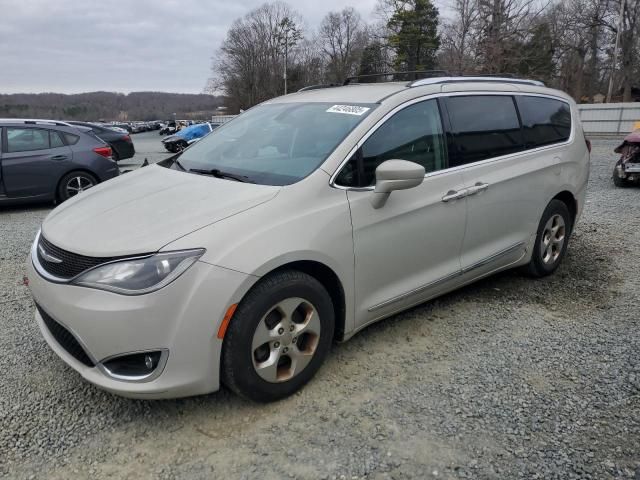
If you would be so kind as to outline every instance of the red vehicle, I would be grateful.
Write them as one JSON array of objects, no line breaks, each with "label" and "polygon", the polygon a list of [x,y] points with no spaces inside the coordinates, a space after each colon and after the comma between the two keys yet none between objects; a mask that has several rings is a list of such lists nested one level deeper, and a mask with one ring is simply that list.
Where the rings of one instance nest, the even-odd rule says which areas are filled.
[{"label": "red vehicle", "polygon": [[621,158],[617,162],[614,168],[613,175],[614,184],[619,187],[625,187],[640,183],[640,129],[638,129],[625,137],[622,144],[617,147],[613,152],[621,154]]}]

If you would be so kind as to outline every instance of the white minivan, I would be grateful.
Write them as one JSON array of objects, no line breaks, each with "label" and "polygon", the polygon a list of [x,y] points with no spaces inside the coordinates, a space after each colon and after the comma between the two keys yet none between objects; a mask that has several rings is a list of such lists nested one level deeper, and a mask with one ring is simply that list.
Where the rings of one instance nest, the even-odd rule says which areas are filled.
[{"label": "white minivan", "polygon": [[239,394],[258,401],[271,401],[290,395],[310,380],[324,361],[333,341],[344,341],[369,324],[501,270],[523,266],[534,278],[554,273],[565,253],[571,232],[583,209],[589,170],[589,144],[584,137],[575,103],[565,94],[530,80],[488,77],[440,77],[412,81],[315,88],[266,101],[244,113],[178,155],[97,186],[57,207],[43,222],[27,263],[38,325],[52,349],[87,380],[111,392],[137,398],[164,398],[201,394],[217,390],[222,383]]}]

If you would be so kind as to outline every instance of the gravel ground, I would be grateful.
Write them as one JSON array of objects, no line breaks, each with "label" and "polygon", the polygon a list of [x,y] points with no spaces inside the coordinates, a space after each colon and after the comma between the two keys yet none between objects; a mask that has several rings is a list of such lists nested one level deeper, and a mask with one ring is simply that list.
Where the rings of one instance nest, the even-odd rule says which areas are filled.
[{"label": "gravel ground", "polygon": [[372,326],[345,344],[335,346],[326,365],[302,392],[270,406],[252,404],[223,391],[211,395],[182,400],[146,402],[119,398],[86,384],[47,347],[33,320],[33,305],[22,282],[28,246],[49,207],[0,210],[0,422],[0,475],[15,478],[304,478],[629,478],[640,479],[640,295],[637,289],[640,258],[640,189],[614,189],[610,179],[616,141],[595,140],[588,203],[571,243],[565,262],[554,276],[536,282],[509,271]]}]

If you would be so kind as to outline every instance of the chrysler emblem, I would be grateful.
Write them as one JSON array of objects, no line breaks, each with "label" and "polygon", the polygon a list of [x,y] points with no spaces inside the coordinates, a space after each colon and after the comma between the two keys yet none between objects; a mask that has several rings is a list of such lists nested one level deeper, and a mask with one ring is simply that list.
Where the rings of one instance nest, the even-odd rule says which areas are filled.
[{"label": "chrysler emblem", "polygon": [[39,243],[38,248],[40,254],[44,260],[50,263],[55,263],[57,264],[62,263],[62,260],[49,254],[44,248],[41,244],[40,245]]}]

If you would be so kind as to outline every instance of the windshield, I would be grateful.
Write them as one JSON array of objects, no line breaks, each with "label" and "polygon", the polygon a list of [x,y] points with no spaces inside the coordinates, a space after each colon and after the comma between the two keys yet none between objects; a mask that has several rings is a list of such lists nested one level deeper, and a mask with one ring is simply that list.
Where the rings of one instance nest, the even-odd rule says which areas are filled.
[{"label": "windshield", "polygon": [[277,185],[287,185],[298,181],[313,172],[351,131],[359,123],[376,107],[372,104],[340,105],[325,103],[280,103],[254,107],[227,124],[219,128],[181,154],[179,158],[180,169],[218,170],[245,177],[249,181],[260,184]]}]

